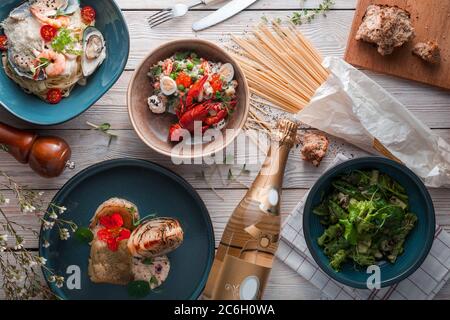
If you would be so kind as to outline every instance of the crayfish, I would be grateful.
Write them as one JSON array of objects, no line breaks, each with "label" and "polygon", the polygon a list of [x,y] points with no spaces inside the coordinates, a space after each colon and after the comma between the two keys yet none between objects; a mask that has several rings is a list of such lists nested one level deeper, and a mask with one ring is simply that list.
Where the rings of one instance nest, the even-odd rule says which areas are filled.
[{"label": "crayfish", "polygon": [[[228,114],[228,108],[221,102],[215,102],[211,100],[196,104],[194,103],[194,99],[198,98],[203,89],[203,87],[209,76],[205,76],[192,86],[189,91],[186,98],[186,105],[183,101],[183,97],[180,97],[180,103],[177,111],[178,123],[172,125],[169,130],[169,137],[170,141],[177,142],[181,141],[182,137],[181,134],[177,134],[178,130],[183,129],[187,130],[192,133],[194,132],[194,128],[195,122],[202,122],[202,133],[203,133],[212,126],[218,123],[222,120],[225,119]],[[234,101],[230,103],[230,107],[234,107],[236,103]]]}]

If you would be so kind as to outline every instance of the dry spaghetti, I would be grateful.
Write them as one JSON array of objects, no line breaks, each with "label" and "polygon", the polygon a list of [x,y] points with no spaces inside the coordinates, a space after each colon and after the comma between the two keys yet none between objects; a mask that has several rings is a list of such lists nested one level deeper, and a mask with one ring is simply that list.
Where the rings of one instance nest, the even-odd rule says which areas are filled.
[{"label": "dry spaghetti", "polygon": [[232,49],[232,53],[241,66],[245,74],[252,92],[283,110],[292,113],[296,113],[302,110],[309,102],[317,90],[327,79],[329,72],[321,65],[322,59],[319,53],[301,33],[292,26],[282,26],[274,22],[272,31],[265,23],[258,26],[247,38],[232,37],[233,41],[240,47]]}]

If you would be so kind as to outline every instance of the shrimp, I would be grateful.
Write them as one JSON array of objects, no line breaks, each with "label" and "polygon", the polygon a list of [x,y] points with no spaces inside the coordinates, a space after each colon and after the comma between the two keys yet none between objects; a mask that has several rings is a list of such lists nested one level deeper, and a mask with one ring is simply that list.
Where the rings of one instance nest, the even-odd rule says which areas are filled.
[{"label": "shrimp", "polygon": [[59,16],[53,19],[48,17],[44,15],[40,9],[35,7],[31,7],[30,10],[33,15],[43,24],[51,25],[52,26],[59,29],[63,27],[65,27],[69,26],[70,22],[70,17],[66,16]]},{"label": "shrimp", "polygon": [[42,59],[45,59],[49,61],[48,65],[45,67],[45,71],[48,77],[56,77],[61,75],[64,73],[66,66],[66,59],[64,55],[56,52],[52,50],[43,50],[37,57],[38,63],[41,63]]}]

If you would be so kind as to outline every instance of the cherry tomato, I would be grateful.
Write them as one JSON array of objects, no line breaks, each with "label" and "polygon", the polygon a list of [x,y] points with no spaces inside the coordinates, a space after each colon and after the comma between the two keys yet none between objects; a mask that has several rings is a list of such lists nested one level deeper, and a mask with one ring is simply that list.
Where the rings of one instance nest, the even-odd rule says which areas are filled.
[{"label": "cherry tomato", "polygon": [[40,33],[42,38],[47,42],[49,42],[55,38],[57,34],[58,30],[58,29],[50,25],[43,25],[41,28]]},{"label": "cherry tomato", "polygon": [[221,76],[218,74],[214,74],[210,82],[212,88],[213,88],[215,94],[217,91],[221,91],[223,86],[223,81],[222,83]]},{"label": "cherry tomato", "polygon": [[54,89],[50,89],[47,94],[47,101],[51,104],[58,104],[62,99],[62,93],[60,89],[56,88]]},{"label": "cherry tomato", "polygon": [[0,35],[0,51],[6,51],[7,49],[7,44],[8,40],[6,35]]},{"label": "cherry tomato", "polygon": [[90,6],[86,6],[82,8],[81,13],[82,18],[85,23],[90,24],[95,20],[96,16],[96,12],[94,8]]},{"label": "cherry tomato", "polygon": [[181,85],[185,87],[183,88],[189,88],[192,84],[192,79],[190,76],[183,72],[180,72],[177,77],[176,80],[177,87]]}]

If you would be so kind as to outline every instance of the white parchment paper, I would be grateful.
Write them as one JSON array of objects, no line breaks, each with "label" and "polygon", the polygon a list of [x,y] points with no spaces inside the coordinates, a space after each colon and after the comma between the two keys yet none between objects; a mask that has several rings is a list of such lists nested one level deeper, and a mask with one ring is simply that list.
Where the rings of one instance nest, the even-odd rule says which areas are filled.
[{"label": "white parchment paper", "polygon": [[345,140],[373,154],[380,154],[374,147],[374,140],[377,139],[390,153],[401,161],[423,179],[426,185],[430,187],[450,187],[450,145],[421,122],[403,105],[379,85],[364,74],[341,59],[333,57],[329,57],[324,60],[323,65],[330,70],[331,74],[328,79],[317,91],[310,104],[297,114],[297,119],[308,125]]}]

